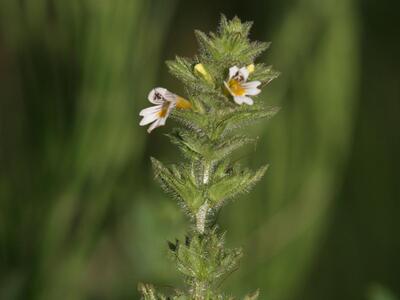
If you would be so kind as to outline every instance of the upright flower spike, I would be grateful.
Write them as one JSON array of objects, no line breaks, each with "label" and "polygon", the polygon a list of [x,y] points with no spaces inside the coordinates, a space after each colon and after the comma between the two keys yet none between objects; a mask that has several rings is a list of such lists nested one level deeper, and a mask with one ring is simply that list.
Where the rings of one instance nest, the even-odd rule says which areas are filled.
[{"label": "upright flower spike", "polygon": [[[253,143],[256,139],[247,136],[245,131],[236,130],[262,118],[270,118],[277,112],[277,108],[264,106],[260,103],[250,108],[226,103],[226,96],[232,95],[235,103],[251,105],[253,101],[249,96],[257,95],[260,91],[258,87],[261,83],[268,84],[272,79],[277,77],[276,72],[261,63],[256,66],[251,64],[260,53],[267,48],[269,44],[249,41],[248,36],[251,23],[242,23],[237,17],[229,21],[223,16],[218,32],[208,35],[197,31],[196,35],[200,45],[200,51],[194,59],[177,57],[174,61],[167,61],[170,72],[184,84],[185,90],[195,104],[191,111],[173,112],[175,108],[190,108],[190,102],[162,88],[154,89],[149,95],[149,101],[156,105],[141,111],[143,118],[141,125],[152,124],[149,131],[164,124],[167,117],[172,113],[177,122],[177,128],[167,135],[183,154],[178,162],[166,165],[154,158],[151,159],[156,178],[167,193],[176,200],[187,216],[191,225],[183,239],[168,243],[170,255],[178,270],[184,277],[185,286],[173,291],[172,295],[162,295],[153,285],[139,285],[143,300],[257,300],[258,291],[239,298],[235,298],[221,290],[221,282],[238,267],[242,253],[240,248],[226,248],[224,235],[216,225],[218,212],[233,199],[249,191],[262,177],[267,169],[267,165],[254,170],[242,166],[232,154],[243,146]],[[249,74],[259,81],[248,82]],[[234,60],[237,66],[231,66]],[[229,68],[229,77],[226,73]]]},{"label": "upright flower spike", "polygon": [[167,119],[174,108],[187,109],[191,107],[191,103],[185,99],[173,93],[162,87],[158,87],[150,91],[147,99],[152,103],[157,105],[149,107],[140,111],[139,115],[143,117],[139,124],[140,126],[144,126],[152,123],[148,129],[148,133],[149,133],[156,128],[165,125]]},{"label": "upright flower spike", "polygon": [[248,82],[247,81],[250,71],[252,72],[254,69],[254,64],[247,67],[243,67],[239,69],[237,66],[234,66],[229,69],[229,77],[227,82],[224,82],[225,86],[231,95],[232,95],[235,102],[240,105],[244,104],[253,105],[254,102],[252,98],[247,96],[253,96],[257,95],[262,91],[257,87],[262,84],[260,81],[256,81]]}]

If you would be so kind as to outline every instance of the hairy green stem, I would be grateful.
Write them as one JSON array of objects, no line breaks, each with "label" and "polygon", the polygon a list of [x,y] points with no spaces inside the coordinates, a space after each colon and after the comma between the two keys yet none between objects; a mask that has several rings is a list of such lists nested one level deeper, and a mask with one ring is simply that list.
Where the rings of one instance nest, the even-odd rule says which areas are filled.
[{"label": "hairy green stem", "polygon": [[207,199],[202,206],[201,205],[196,215],[196,228],[199,234],[204,234],[206,226],[207,214],[209,210],[209,205]]},{"label": "hairy green stem", "polygon": [[193,296],[195,300],[203,300],[205,299],[206,285],[205,283],[201,282],[196,282],[193,291]]}]

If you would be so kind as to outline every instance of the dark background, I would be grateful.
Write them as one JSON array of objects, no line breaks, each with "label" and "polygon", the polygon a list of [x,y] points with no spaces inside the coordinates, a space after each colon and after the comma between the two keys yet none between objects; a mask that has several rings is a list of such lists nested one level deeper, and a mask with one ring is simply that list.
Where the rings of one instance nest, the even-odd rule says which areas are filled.
[{"label": "dark background", "polygon": [[224,282],[223,289],[238,296],[259,287],[262,300],[305,299],[311,300],[350,299],[392,300],[400,298],[400,194],[399,181],[400,125],[400,41],[399,2],[365,0],[209,1],[121,0],[19,1],[3,0],[0,5],[0,299],[139,299],[136,289],[137,281],[153,282],[168,292],[173,285],[181,285],[180,279],[167,258],[166,240],[183,236],[187,224],[180,211],[153,181],[149,157],[154,156],[167,162],[179,160],[179,156],[163,134],[173,126],[173,122],[149,135],[139,125],[138,111],[148,105],[146,95],[152,87],[163,86],[183,94],[182,86],[168,74],[163,61],[176,55],[193,56],[198,48],[192,30],[214,31],[221,13],[254,21],[251,39],[272,41],[272,47],[258,60],[271,64],[283,74],[262,92],[264,101],[282,106],[280,113],[270,121],[258,124],[250,130],[261,138],[256,149],[249,149],[245,161],[254,166],[269,162],[272,168],[253,192],[227,207],[219,219],[230,246],[243,246],[245,255],[240,269]]}]

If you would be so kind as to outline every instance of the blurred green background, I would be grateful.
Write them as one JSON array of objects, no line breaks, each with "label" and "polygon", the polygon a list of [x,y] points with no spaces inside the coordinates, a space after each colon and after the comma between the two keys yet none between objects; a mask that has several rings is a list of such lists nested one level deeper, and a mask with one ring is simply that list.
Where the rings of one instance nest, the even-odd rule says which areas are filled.
[{"label": "blurred green background", "polygon": [[248,149],[247,161],[254,166],[267,162],[272,166],[267,175],[253,192],[227,207],[219,218],[222,229],[228,230],[228,246],[243,246],[245,254],[241,267],[222,285],[225,290],[237,295],[261,287],[261,300],[307,300],[389,300],[400,299],[400,173],[400,24],[398,14],[400,2],[364,0],[209,1],[157,0],[1,0],[0,8],[0,299],[140,299],[136,289],[138,281],[152,282],[168,292],[181,281],[167,257],[166,240],[183,236],[187,223],[174,202],[165,195],[153,180],[149,160],[151,155],[168,162],[179,160],[179,156],[163,134],[173,126],[173,122],[149,135],[139,125],[138,111],[147,106],[147,92],[155,86],[163,86],[182,94],[182,86],[167,73],[164,61],[177,55],[194,56],[197,47],[192,30],[210,31],[216,28],[220,13],[255,22],[251,39],[273,41],[272,48],[259,60],[275,66],[283,74],[263,91],[263,101],[281,106],[281,112],[271,121],[258,124],[251,129],[261,140],[255,149]]}]

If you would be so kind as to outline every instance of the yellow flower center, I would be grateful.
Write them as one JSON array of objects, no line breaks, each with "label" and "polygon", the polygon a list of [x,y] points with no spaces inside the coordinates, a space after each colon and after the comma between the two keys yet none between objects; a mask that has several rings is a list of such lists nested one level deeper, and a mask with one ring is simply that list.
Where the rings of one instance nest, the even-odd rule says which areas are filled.
[{"label": "yellow flower center", "polygon": [[229,88],[234,95],[237,96],[243,96],[245,94],[245,90],[240,83],[240,82],[234,79],[231,79],[228,84]]},{"label": "yellow flower center", "polygon": [[158,114],[158,116],[161,118],[165,117],[168,111],[169,107],[171,103],[167,101],[166,100],[163,104],[161,111]]}]

